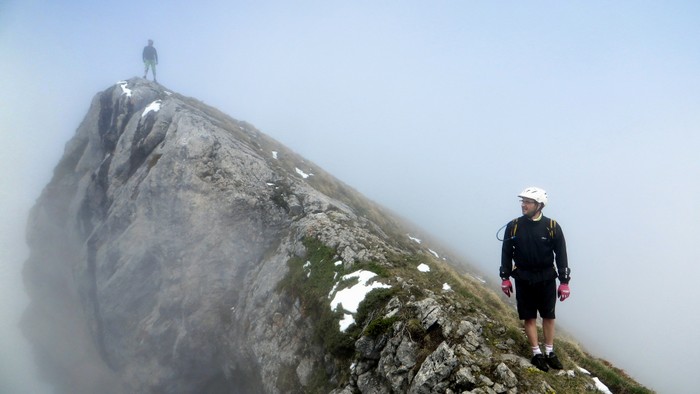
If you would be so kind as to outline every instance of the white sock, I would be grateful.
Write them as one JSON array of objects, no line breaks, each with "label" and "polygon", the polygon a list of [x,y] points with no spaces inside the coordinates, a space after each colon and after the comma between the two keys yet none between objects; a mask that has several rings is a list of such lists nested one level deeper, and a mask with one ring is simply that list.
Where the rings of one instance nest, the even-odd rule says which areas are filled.
[{"label": "white sock", "polygon": [[542,354],[541,350],[539,346],[534,346],[536,347],[532,347],[533,356],[535,355]]},{"label": "white sock", "polygon": [[545,344],[545,349],[546,355],[548,355],[553,352],[553,345],[554,344],[550,345]]}]

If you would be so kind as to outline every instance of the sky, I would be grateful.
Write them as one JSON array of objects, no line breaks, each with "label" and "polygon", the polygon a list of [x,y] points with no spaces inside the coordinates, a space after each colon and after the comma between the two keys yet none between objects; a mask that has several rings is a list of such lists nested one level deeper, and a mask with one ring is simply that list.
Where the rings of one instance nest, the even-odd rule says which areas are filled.
[{"label": "sky", "polygon": [[558,326],[577,337],[585,349],[616,364],[642,383],[660,392],[684,393],[699,385],[697,328],[700,318],[695,286],[700,269],[693,253],[700,212],[693,199],[700,195],[700,110],[700,3],[692,1],[315,1],[72,1],[0,0],[0,208],[0,278],[0,346],[14,350],[12,363],[1,361],[0,383],[18,392],[38,393],[33,364],[14,324],[26,302],[19,273],[27,252],[24,240],[25,218],[88,109],[94,95],[121,80],[142,75],[141,50],[150,38],[159,52],[158,81],[168,89],[203,101],[240,120],[247,121],[372,199],[416,224],[432,238],[437,239],[483,271],[489,284],[497,284],[501,250],[495,231],[521,213],[516,195],[528,185],[547,189],[550,201],[544,214],[559,221],[567,240],[571,277],[571,297],[557,307]]}]

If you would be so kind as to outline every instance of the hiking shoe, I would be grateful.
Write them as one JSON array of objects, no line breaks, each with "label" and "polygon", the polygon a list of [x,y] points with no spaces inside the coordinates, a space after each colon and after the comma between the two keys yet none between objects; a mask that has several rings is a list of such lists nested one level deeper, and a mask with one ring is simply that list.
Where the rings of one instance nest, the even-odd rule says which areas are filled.
[{"label": "hiking shoe", "polygon": [[554,352],[550,352],[545,358],[547,364],[553,369],[563,369],[563,365],[562,364]]},{"label": "hiking shoe", "polygon": [[533,356],[531,360],[532,365],[541,370],[545,372],[549,370],[548,364],[546,359],[544,355],[542,354],[538,354]]}]

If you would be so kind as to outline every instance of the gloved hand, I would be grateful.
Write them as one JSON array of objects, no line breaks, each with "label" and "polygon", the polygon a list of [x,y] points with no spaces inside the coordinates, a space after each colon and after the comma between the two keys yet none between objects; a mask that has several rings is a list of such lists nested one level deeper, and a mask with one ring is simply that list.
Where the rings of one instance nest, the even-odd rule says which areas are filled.
[{"label": "gloved hand", "polygon": [[557,293],[559,298],[562,302],[567,299],[570,295],[570,289],[568,285],[569,284],[560,284]]},{"label": "gloved hand", "polygon": [[513,287],[511,281],[508,279],[504,280],[502,282],[501,288],[504,293],[509,297],[513,291]]}]

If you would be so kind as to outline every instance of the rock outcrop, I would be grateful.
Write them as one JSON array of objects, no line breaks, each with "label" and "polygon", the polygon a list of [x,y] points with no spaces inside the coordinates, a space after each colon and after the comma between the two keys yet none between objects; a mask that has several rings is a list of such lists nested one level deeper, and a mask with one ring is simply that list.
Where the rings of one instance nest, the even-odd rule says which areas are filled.
[{"label": "rock outcrop", "polygon": [[[456,275],[434,252],[409,239],[402,224],[334,178],[244,122],[237,121],[193,99],[166,91],[160,86],[138,78],[120,82],[97,95],[30,216],[28,237],[31,253],[23,272],[31,303],[23,319],[23,330],[33,344],[44,377],[62,393],[281,393],[309,392],[360,393],[492,393],[547,392],[554,387],[593,388],[592,381],[574,369],[558,376],[537,372],[519,354],[524,342],[510,308],[475,281]],[[356,311],[343,304],[333,311],[329,300],[341,290],[356,284],[357,279],[338,280],[343,275],[362,269],[373,272],[382,289],[372,292]],[[425,262],[433,271],[425,275],[414,268]],[[340,327],[342,318],[355,320],[344,332]]]}]

